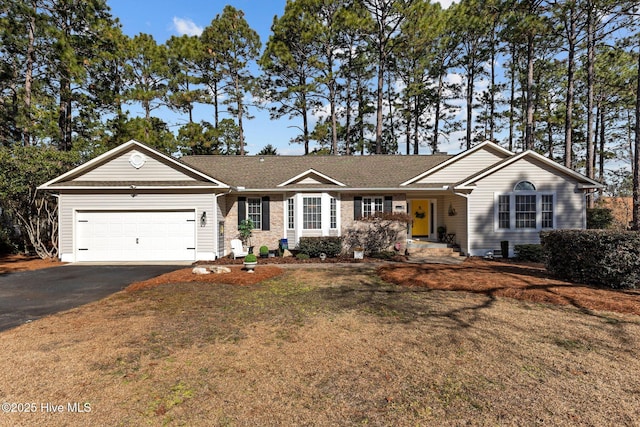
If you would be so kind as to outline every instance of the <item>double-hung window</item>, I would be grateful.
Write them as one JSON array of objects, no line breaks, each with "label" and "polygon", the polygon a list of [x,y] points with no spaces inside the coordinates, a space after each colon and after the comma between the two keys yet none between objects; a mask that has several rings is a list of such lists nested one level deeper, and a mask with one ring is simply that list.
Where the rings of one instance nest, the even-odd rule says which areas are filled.
[{"label": "double-hung window", "polygon": [[502,229],[507,229],[511,228],[510,223],[511,225],[510,218],[510,195],[498,195],[498,227]]},{"label": "double-hung window", "polygon": [[542,217],[541,219],[542,225],[541,223],[542,228],[554,228],[554,196],[550,194],[542,194],[541,197],[541,213]]},{"label": "double-hung window", "polygon": [[363,197],[362,202],[362,211],[363,217],[367,217],[372,216],[379,212],[383,212],[383,197]]},{"label": "double-hung window", "polygon": [[515,225],[517,229],[528,228],[536,228],[536,195],[521,195],[515,194]]},{"label": "double-hung window", "polygon": [[291,230],[295,228],[295,211],[294,198],[288,198],[287,201],[287,227],[290,231]]},{"label": "double-hung window", "polygon": [[247,198],[247,218],[253,222],[254,229],[258,230],[262,229],[262,200],[259,198]]},{"label": "double-hung window", "polygon": [[495,226],[497,230],[530,230],[551,229],[555,227],[555,195],[552,193],[548,193],[537,191],[535,185],[528,181],[519,181],[511,193],[497,194],[495,200]]},{"label": "double-hung window", "polygon": [[337,229],[337,202],[336,198],[332,197],[330,199],[330,229]]},{"label": "double-hung window", "polygon": [[303,197],[303,229],[310,230],[322,229],[322,206],[321,197]]}]

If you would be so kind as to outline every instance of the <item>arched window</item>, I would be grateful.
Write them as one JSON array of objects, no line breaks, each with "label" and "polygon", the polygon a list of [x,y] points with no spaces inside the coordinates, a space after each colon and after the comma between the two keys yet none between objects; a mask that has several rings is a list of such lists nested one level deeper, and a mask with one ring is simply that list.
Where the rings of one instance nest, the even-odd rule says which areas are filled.
[{"label": "arched window", "polygon": [[536,191],[536,188],[534,184],[529,181],[520,181],[515,185],[514,190],[515,191]]}]

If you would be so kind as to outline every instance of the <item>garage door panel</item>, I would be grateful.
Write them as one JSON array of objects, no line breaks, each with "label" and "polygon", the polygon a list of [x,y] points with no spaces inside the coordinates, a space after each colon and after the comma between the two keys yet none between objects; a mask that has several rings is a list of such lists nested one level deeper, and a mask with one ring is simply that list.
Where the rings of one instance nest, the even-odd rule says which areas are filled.
[{"label": "garage door panel", "polygon": [[107,211],[85,211],[77,213],[76,240],[76,260],[81,261],[195,261],[195,211],[151,211],[147,212]]}]

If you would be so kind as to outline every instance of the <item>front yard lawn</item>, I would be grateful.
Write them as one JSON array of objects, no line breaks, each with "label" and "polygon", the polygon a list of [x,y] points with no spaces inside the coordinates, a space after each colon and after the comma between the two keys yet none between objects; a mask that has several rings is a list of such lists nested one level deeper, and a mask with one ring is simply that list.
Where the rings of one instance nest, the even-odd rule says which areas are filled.
[{"label": "front yard lawn", "polygon": [[[507,269],[507,263],[498,274],[506,279],[491,288],[490,263],[483,269],[453,270],[451,266],[418,266],[398,273],[404,264],[379,271],[386,280],[402,277],[400,286],[381,279],[375,266],[369,264],[341,267],[283,269],[280,276],[246,286],[198,282],[155,281],[152,287],[118,293],[110,298],[1,333],[0,395],[5,402],[37,402],[36,413],[0,413],[0,425],[328,425],[580,425],[636,425],[640,415],[640,316],[596,310],[563,295],[569,305],[550,305],[548,299],[517,300],[500,296],[506,282],[526,282],[529,288],[559,295],[562,286],[536,274]],[[70,402],[90,403],[90,413],[48,413],[40,409],[45,402],[65,405]],[[467,285],[474,282],[488,287],[482,291],[454,292],[435,289],[437,283]],[[637,300],[638,294],[621,293]]]}]

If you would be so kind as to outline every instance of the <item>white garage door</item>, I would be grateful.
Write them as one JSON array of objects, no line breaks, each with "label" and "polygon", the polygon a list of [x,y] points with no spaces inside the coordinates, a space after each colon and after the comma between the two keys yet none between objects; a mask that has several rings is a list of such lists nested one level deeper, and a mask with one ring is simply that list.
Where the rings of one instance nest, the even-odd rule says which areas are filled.
[{"label": "white garage door", "polygon": [[184,211],[80,211],[76,213],[76,261],[195,261],[195,211]]}]

